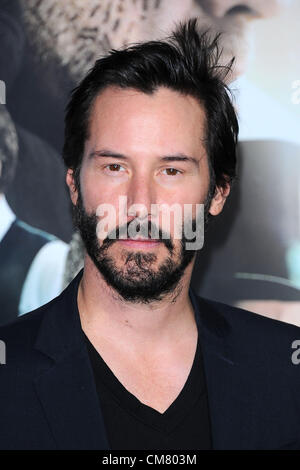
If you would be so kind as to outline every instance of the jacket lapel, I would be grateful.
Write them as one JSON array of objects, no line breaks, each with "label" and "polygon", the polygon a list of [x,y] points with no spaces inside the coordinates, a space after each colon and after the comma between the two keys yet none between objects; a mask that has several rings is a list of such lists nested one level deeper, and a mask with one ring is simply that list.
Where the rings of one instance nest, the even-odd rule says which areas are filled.
[{"label": "jacket lapel", "polygon": [[52,365],[44,370],[34,380],[35,387],[53,435],[59,449],[109,449],[105,427],[86,346],[82,334],[80,320],[77,308],[77,289],[82,274],[82,270],[60,296],[52,301],[45,314],[41,325],[35,347],[52,359]]},{"label": "jacket lapel", "polygon": [[109,449],[102,415],[100,409],[98,397],[93,382],[88,359],[84,350],[77,350],[66,357],[60,362],[37,378],[35,381],[36,390],[43,407],[55,440],[59,449]]},{"label": "jacket lapel", "polygon": [[211,302],[197,296],[191,288],[190,295],[194,308],[200,334],[210,413],[213,449],[236,449],[253,448],[255,436],[252,432],[251,421],[253,402],[250,396],[249,380],[249,369],[240,363],[233,348],[234,340],[230,339],[231,328],[225,317],[215,308]]}]

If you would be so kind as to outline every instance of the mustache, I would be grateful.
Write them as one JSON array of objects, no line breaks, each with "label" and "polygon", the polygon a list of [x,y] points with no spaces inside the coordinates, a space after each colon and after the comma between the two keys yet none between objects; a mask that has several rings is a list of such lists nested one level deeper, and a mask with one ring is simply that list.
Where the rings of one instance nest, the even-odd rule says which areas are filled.
[{"label": "mustache", "polygon": [[[174,246],[171,240],[170,234],[167,233],[158,227],[150,220],[146,222],[135,222],[135,228],[136,232],[142,232],[145,237],[145,230],[147,231],[148,239],[159,240],[165,244],[169,251],[173,250]],[[132,221],[128,221],[127,223],[117,227],[115,229],[108,233],[107,237],[103,241],[103,246],[107,247],[111,245],[116,241],[123,238],[125,233],[128,237],[129,230],[128,229]],[[157,236],[151,237],[151,233],[153,233]]]}]

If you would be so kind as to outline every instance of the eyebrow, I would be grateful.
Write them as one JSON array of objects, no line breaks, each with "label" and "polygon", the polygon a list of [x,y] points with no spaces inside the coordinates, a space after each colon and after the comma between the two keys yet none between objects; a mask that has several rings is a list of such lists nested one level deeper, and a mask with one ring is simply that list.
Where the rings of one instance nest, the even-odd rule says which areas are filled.
[{"label": "eyebrow", "polygon": [[[172,162],[179,161],[186,161],[191,163],[197,167],[199,167],[199,160],[193,157],[186,155],[182,153],[175,153],[177,154],[168,155],[164,155],[160,157],[160,161]],[[101,157],[107,157],[114,158],[126,161],[131,159],[129,157],[123,154],[106,149],[102,149],[100,150],[92,151],[88,156],[88,158]]]}]

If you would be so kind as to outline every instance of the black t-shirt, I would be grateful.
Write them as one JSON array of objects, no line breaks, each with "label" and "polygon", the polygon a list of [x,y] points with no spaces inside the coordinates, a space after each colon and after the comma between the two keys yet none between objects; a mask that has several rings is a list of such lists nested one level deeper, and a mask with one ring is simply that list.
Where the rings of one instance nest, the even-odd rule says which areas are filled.
[{"label": "black t-shirt", "polygon": [[140,401],[124,387],[104,361],[85,334],[84,335],[88,350],[107,433],[110,450],[194,450],[211,449],[211,429],[210,425],[208,401],[199,334],[198,331],[198,343],[191,371],[181,392],[165,412],[161,413]]}]

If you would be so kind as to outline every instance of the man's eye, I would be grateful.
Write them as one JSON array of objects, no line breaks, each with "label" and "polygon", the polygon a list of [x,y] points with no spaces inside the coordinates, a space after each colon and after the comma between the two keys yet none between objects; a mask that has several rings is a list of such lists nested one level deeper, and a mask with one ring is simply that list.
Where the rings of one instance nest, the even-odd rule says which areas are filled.
[{"label": "man's eye", "polygon": [[106,166],[105,168],[109,168],[109,171],[114,172],[119,172],[119,169],[122,168],[124,168],[119,164],[114,164],[116,163],[107,165]]},{"label": "man's eye", "polygon": [[178,174],[182,173],[181,171],[174,168],[168,168],[162,171],[166,171],[169,173],[166,175],[171,176],[176,176]]}]

